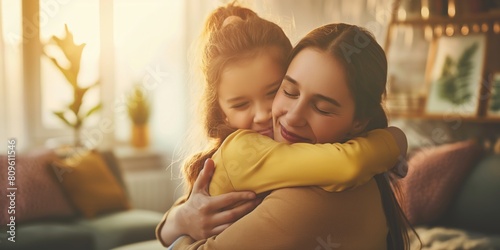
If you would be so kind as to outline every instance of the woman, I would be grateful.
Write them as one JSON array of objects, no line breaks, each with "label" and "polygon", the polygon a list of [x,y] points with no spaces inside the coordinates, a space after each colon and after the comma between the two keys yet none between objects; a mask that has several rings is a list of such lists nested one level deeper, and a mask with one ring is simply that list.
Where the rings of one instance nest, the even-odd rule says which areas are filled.
[{"label": "woman", "polygon": [[[383,50],[370,33],[360,27],[344,24],[331,24],[316,29],[310,33],[293,49],[288,70],[275,98],[272,109],[275,140],[290,143],[302,142],[313,143],[337,142],[352,138],[372,129],[387,127],[387,119],[381,104],[385,91],[387,72],[387,61]],[[407,222],[397,203],[387,177],[379,174],[375,179],[360,187],[339,193],[330,193],[316,187],[288,188],[279,189],[270,193],[254,211],[237,221],[217,236],[196,242],[188,236],[183,236],[173,245],[174,249],[315,249],[323,248],[332,249],[341,247],[347,249],[409,249]],[[308,166],[303,166],[306,172]]]}]

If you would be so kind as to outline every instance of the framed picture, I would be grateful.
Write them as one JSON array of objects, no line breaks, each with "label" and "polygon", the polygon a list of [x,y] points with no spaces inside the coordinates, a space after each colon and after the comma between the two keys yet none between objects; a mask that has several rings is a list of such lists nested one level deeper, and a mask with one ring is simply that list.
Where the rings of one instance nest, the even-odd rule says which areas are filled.
[{"label": "framed picture", "polygon": [[448,115],[466,117],[475,117],[478,113],[480,98],[480,91],[485,61],[486,43],[486,37],[483,33],[464,36],[444,36],[434,39],[426,71],[426,77],[428,93],[425,111],[427,114],[440,115]]},{"label": "framed picture", "polygon": [[424,111],[425,97],[425,76],[430,44],[425,38],[424,30],[422,29],[409,26],[397,26],[392,30],[390,46],[386,48],[387,52],[388,68],[388,93],[386,101],[386,107],[391,114],[420,114]]},{"label": "framed picture", "polygon": [[492,73],[490,79],[490,89],[489,93],[490,93],[488,101],[486,116],[489,117],[493,117],[500,118],[500,71]]},{"label": "framed picture", "polygon": [[388,72],[390,92],[401,93],[409,93],[422,92],[423,84],[425,81],[426,66],[428,61],[429,42],[425,39],[423,29],[410,27],[404,26],[406,27],[396,27],[393,31],[391,45],[387,52],[388,68]]}]

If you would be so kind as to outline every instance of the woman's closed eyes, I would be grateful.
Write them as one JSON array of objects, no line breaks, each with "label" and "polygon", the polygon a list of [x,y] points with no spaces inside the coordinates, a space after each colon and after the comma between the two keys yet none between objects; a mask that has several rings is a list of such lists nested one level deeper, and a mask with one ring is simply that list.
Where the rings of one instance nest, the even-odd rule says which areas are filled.
[{"label": "woman's closed eyes", "polygon": [[328,116],[333,115],[337,115],[338,113],[338,112],[335,107],[331,104],[324,101],[319,101],[321,102],[316,102],[314,105],[314,109],[319,113],[323,115],[327,115]]},{"label": "woman's closed eyes", "polygon": [[[319,94],[312,97],[311,105],[315,111],[322,115],[326,115],[328,116],[335,115],[339,113],[339,109],[341,106],[335,99],[324,96]],[[290,98],[295,99],[299,98],[300,94],[300,91],[296,89],[295,85],[288,83],[283,83],[284,85],[282,89],[284,95]]]}]

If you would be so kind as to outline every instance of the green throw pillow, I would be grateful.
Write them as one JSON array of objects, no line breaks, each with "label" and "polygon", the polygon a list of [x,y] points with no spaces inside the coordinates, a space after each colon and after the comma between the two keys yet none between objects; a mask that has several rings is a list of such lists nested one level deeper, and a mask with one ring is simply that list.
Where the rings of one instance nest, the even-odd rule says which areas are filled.
[{"label": "green throw pillow", "polygon": [[458,194],[455,202],[452,207],[450,215],[453,222],[457,226],[469,229],[488,232],[500,232],[500,154],[488,156],[481,160],[475,168],[471,171],[470,175],[465,181],[462,189]]}]

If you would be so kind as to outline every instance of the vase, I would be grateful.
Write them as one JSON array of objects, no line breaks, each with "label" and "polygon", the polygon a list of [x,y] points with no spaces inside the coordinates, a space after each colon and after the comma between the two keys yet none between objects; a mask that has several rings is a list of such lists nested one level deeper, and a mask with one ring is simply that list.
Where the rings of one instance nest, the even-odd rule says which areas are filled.
[{"label": "vase", "polygon": [[135,147],[138,148],[143,148],[148,146],[149,144],[149,129],[146,123],[145,125],[133,125],[132,128],[131,144]]}]

